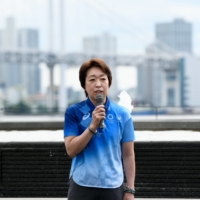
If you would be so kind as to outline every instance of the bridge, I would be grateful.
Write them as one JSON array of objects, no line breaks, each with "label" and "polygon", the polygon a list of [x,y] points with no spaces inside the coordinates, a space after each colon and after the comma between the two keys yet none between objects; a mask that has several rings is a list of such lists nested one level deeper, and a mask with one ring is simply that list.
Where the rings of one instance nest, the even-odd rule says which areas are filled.
[{"label": "bridge", "polygon": [[[39,65],[41,63],[45,63],[50,71],[50,92],[49,96],[50,102],[49,108],[54,108],[53,86],[53,69],[56,64],[60,64],[61,73],[60,82],[61,80],[60,89],[60,100],[59,107],[65,107],[65,94],[64,79],[65,81],[64,73],[68,68],[80,66],[84,61],[89,59],[98,57],[105,61],[111,69],[114,78],[116,75],[116,66],[138,66],[142,63],[146,62],[146,66],[152,65],[167,68],[173,68],[177,66],[177,61],[174,56],[167,56],[161,53],[160,55],[156,54],[151,54],[139,56],[131,55],[99,55],[95,54],[73,53],[67,53],[67,54],[56,52],[48,52],[42,51],[26,50],[26,51],[18,49],[19,50],[0,50],[0,63],[22,63]],[[115,78],[114,80],[109,93],[111,97],[117,97],[117,82]]]},{"label": "bridge", "polygon": [[107,63],[114,62],[116,67],[117,66],[121,65],[132,66],[136,66],[138,62],[142,61],[143,60],[143,56],[139,56],[119,55],[108,55],[110,56],[104,55],[98,55],[92,54],[88,55],[83,53],[75,53],[61,54],[54,52],[35,51],[31,50],[24,51],[20,50],[12,51],[1,51],[0,49],[0,62],[3,63],[31,63],[38,64],[42,62],[46,63],[49,67],[50,66],[60,63],[64,63],[68,65],[69,66],[75,66],[79,65],[86,60],[93,58],[99,57],[105,61]]}]

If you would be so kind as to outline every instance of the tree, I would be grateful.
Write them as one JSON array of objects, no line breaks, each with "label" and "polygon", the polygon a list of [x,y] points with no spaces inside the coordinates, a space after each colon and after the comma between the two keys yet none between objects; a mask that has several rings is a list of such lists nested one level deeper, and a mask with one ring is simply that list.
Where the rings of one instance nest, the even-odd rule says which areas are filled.
[{"label": "tree", "polygon": [[27,114],[31,113],[31,109],[29,105],[23,101],[20,101],[20,102],[14,105],[11,105],[5,106],[5,113],[10,114]]}]

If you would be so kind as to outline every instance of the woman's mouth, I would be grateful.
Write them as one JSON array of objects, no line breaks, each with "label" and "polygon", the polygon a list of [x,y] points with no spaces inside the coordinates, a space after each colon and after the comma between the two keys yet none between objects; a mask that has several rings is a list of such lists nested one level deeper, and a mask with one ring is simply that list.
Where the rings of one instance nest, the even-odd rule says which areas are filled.
[{"label": "woman's mouth", "polygon": [[102,94],[103,92],[99,90],[95,91],[96,94]]}]

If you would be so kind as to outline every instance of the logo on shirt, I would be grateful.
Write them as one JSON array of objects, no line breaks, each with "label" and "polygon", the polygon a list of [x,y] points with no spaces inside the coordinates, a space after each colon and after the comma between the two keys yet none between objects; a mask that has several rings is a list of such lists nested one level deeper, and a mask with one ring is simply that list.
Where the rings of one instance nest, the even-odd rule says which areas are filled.
[{"label": "logo on shirt", "polygon": [[113,120],[114,116],[112,114],[108,114],[107,116],[108,120]]},{"label": "logo on shirt", "polygon": [[113,123],[114,119],[114,115],[113,114],[110,114],[106,115],[107,120],[109,123]]},{"label": "logo on shirt", "polygon": [[90,113],[88,113],[84,115],[82,119],[85,120],[90,116]]}]

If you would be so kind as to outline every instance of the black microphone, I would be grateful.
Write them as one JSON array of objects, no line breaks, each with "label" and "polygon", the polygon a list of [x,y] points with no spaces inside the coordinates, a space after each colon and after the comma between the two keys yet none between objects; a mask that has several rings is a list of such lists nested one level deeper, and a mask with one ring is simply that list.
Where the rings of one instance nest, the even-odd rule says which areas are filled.
[{"label": "black microphone", "polygon": [[[103,96],[101,94],[97,94],[95,100],[96,98],[96,105],[98,106],[99,105],[103,105]],[[105,127],[104,122],[104,120],[102,119],[99,124],[99,128],[103,128],[102,129]]]}]

